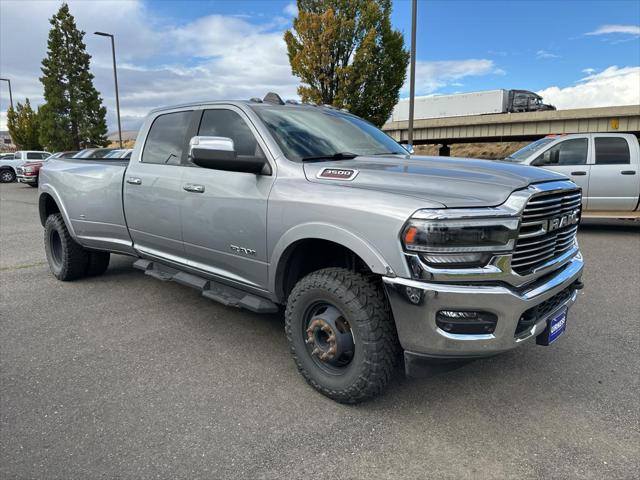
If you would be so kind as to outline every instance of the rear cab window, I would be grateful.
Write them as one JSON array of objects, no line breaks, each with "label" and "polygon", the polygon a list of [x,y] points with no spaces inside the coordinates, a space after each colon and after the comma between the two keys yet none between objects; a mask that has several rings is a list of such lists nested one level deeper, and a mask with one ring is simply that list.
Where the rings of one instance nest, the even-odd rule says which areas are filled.
[{"label": "rear cab window", "polygon": [[622,137],[595,137],[595,165],[609,165],[630,164],[630,152],[628,143],[626,139]]},{"label": "rear cab window", "polygon": [[190,124],[193,112],[189,110],[171,113],[163,114],[155,118],[147,136],[141,158],[142,163],[160,164],[169,165],[178,165],[185,163],[187,152],[185,149],[186,135]]}]

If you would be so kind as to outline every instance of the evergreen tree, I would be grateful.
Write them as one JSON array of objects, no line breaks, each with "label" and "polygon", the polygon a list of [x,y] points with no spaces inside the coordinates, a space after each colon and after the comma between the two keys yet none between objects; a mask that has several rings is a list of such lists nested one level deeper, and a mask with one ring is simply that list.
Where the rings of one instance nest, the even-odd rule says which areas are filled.
[{"label": "evergreen tree", "polygon": [[345,108],[379,126],[387,120],[398,99],[400,89],[404,82],[410,54],[404,47],[403,33],[392,29],[390,18],[391,10],[391,0],[297,0],[299,13],[293,22],[293,29],[286,32],[284,37],[293,74],[299,77],[303,83],[297,90],[303,100]]},{"label": "evergreen tree", "polygon": [[43,75],[40,79],[44,87],[45,103],[40,110],[40,142],[52,151],[75,150],[91,146],[106,146],[108,142],[106,136],[107,130],[105,116],[107,111],[102,105],[102,100],[93,84],[93,76],[90,71],[90,57],[83,42],[85,32],[78,30],[74,18],[70,13],[68,5],[64,2],[58,11],[50,20],[52,26],[49,33],[47,57],[43,59],[41,68]]},{"label": "evergreen tree", "polygon": [[7,113],[7,121],[8,129],[14,144],[21,150],[41,150],[41,145],[39,141],[39,114],[31,108],[29,99],[27,98],[24,105],[18,102],[16,109],[10,108]]}]

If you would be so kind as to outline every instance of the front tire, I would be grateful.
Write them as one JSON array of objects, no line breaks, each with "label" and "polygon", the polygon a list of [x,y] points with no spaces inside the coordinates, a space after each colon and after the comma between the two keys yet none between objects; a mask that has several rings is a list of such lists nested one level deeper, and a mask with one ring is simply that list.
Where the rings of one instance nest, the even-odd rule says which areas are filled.
[{"label": "front tire", "polygon": [[11,183],[15,181],[16,179],[16,175],[15,173],[12,169],[8,168],[6,169],[0,170],[0,183]]},{"label": "front tire", "polygon": [[83,278],[86,274],[89,258],[88,252],[72,238],[60,213],[50,215],[47,219],[45,225],[45,234],[44,234],[46,257],[51,271],[56,278],[62,281],[68,281]]},{"label": "front tire", "polygon": [[384,388],[392,376],[398,356],[399,346],[395,327],[387,300],[378,282],[373,279],[343,268],[328,268],[311,273],[298,282],[288,298],[285,316],[285,329],[291,351],[299,371],[310,385],[326,396],[342,403],[358,403],[378,395]]}]

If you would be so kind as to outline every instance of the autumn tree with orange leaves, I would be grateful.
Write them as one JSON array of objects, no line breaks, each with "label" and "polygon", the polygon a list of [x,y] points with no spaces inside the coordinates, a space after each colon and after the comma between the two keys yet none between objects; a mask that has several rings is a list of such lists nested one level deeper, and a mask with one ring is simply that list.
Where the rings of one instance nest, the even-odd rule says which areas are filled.
[{"label": "autumn tree with orange leaves", "polygon": [[293,74],[300,78],[302,83],[298,88],[298,93],[303,101],[328,104],[338,108],[343,108],[380,126],[388,119],[399,97],[399,92],[405,80],[410,53],[404,48],[404,39],[402,33],[392,29],[390,17],[391,11],[391,0],[297,0],[298,15],[293,22],[293,28],[285,33],[284,37]]}]

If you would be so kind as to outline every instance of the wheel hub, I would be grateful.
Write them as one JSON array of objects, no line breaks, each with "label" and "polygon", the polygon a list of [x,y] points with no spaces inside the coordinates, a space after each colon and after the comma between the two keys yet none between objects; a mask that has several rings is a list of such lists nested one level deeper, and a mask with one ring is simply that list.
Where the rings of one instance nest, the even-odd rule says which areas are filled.
[{"label": "wheel hub", "polygon": [[311,323],[306,331],[307,335],[306,343],[313,346],[312,355],[316,355],[323,361],[331,360],[335,358],[337,352],[336,335],[327,322],[320,318],[316,318]]},{"label": "wheel hub", "polygon": [[320,362],[336,366],[345,366],[350,362],[353,356],[354,349],[353,336],[348,322],[337,308],[324,304],[312,309],[308,316],[305,343],[309,346],[311,355],[317,358]]}]

